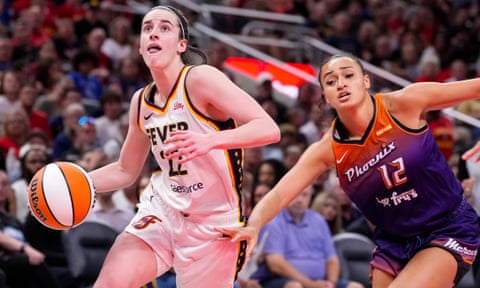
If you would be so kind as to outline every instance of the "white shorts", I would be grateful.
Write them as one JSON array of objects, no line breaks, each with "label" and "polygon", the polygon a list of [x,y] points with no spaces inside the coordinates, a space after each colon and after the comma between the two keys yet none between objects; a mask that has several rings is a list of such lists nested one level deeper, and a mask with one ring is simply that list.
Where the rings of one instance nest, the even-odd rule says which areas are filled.
[{"label": "white shorts", "polygon": [[[198,218],[185,215],[173,209],[160,200],[153,190],[152,185],[148,185],[141,197],[137,213],[124,231],[135,235],[145,241],[155,252],[157,260],[157,275],[160,276],[173,267],[177,275],[177,288],[186,287],[207,288],[216,287],[221,288],[232,287],[237,273],[244,263],[246,243],[235,243],[221,238],[222,234],[213,230],[217,227],[228,227],[241,226],[237,215],[230,213],[226,215],[210,215],[206,217]],[[232,222],[232,218],[237,220]]]}]

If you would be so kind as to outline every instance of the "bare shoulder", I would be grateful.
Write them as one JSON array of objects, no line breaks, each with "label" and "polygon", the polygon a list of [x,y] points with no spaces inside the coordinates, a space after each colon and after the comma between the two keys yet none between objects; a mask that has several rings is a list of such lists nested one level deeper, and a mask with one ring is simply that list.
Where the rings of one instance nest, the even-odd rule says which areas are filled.
[{"label": "bare shoulder", "polygon": [[[394,114],[403,113],[407,111],[414,110],[418,110],[420,111],[423,109],[419,108],[423,105],[418,105],[422,97],[422,85],[417,85],[420,83],[415,83],[401,89],[389,92],[382,93],[382,101],[387,109],[389,111]],[[415,114],[420,112],[416,111]]]},{"label": "bare shoulder", "polygon": [[203,65],[193,66],[191,69],[188,74],[188,82],[194,85],[201,84],[215,83],[215,79],[223,78],[226,77],[225,74],[216,68],[210,65],[205,64],[201,64]]},{"label": "bare shoulder", "polygon": [[189,94],[195,98],[204,98],[209,99],[208,101],[214,100],[219,94],[211,93],[216,91],[225,95],[223,92],[227,91],[227,89],[231,89],[233,85],[229,80],[225,74],[216,68],[210,65],[202,64],[191,68],[187,75],[186,82],[186,86]]}]

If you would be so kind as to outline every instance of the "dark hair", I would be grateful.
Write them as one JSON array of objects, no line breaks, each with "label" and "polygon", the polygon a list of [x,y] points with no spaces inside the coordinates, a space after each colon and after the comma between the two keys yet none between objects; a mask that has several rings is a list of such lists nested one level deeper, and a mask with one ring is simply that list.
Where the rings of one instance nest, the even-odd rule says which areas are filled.
[{"label": "dark hair", "polygon": [[109,88],[108,88],[104,90],[100,98],[100,103],[102,107],[108,102],[113,102],[122,103],[123,99],[123,96],[121,92],[115,89]]},{"label": "dark hair", "polygon": [[97,54],[90,49],[88,48],[81,48],[76,54],[73,59],[73,66],[74,70],[78,71],[81,63],[89,62],[96,66],[98,65],[98,61],[99,61]]},{"label": "dark hair", "polygon": [[45,59],[39,59],[37,68],[35,72],[35,79],[40,83],[41,83],[44,89],[50,89],[55,85],[56,81],[56,80],[52,78],[51,74],[49,71],[56,63],[55,61],[49,58]]},{"label": "dark hair", "polygon": [[[252,208],[255,206],[254,199],[254,189],[261,184],[265,184],[272,187],[275,186],[286,173],[287,169],[283,163],[283,162],[277,159],[271,158],[263,159],[257,166],[255,171],[253,175],[250,205]],[[273,183],[267,183],[261,182],[259,178],[260,174],[260,169],[265,165],[270,166],[274,169],[275,178]]]},{"label": "dark hair", "polygon": [[268,158],[270,159],[265,159],[260,162],[257,166],[256,171],[254,172],[252,186],[255,187],[260,182],[259,177],[261,167],[265,165],[268,165],[272,167],[274,171],[275,177],[273,185],[277,184],[280,179],[286,174],[287,170],[285,166],[282,161],[272,158]]},{"label": "dark hair", "polygon": [[[166,10],[172,13],[177,17],[180,28],[179,39],[184,39],[188,41],[189,39],[189,23],[187,19],[183,13],[178,9],[172,6],[168,5],[158,5],[150,9],[145,15],[147,15],[150,11],[159,10]],[[186,64],[207,64],[207,57],[205,53],[199,49],[188,44],[187,43],[187,48],[181,55],[182,61]]]},{"label": "dark hair", "polygon": [[321,62],[320,68],[320,72],[318,75],[318,80],[320,85],[323,91],[323,85],[321,81],[321,71],[325,65],[332,61],[333,60],[340,58],[349,58],[356,62],[360,68],[363,75],[365,75],[367,74],[365,69],[359,58],[358,58],[352,54],[345,53],[347,54],[336,54],[329,57],[323,60],[325,61]]}]

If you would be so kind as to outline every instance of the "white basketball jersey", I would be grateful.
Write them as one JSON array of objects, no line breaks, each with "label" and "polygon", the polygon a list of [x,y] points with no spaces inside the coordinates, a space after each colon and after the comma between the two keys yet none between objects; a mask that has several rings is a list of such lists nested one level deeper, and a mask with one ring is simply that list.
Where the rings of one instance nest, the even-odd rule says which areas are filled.
[{"label": "white basketball jersey", "polygon": [[191,66],[187,66],[182,70],[163,108],[153,103],[156,88],[154,83],[147,85],[140,96],[138,124],[150,139],[152,152],[159,166],[159,170],[154,172],[152,176],[152,182],[153,188],[164,203],[181,212],[198,216],[235,211],[241,217],[241,188],[243,157],[243,149],[226,150],[220,149],[212,150],[205,155],[196,158],[184,164],[178,164],[177,159],[169,160],[165,159],[163,153],[167,146],[163,144],[172,131],[183,130],[189,130],[204,133],[215,133],[220,130],[233,129],[238,125],[231,119],[222,123],[204,115],[194,107],[187,93],[185,86],[186,76]]}]

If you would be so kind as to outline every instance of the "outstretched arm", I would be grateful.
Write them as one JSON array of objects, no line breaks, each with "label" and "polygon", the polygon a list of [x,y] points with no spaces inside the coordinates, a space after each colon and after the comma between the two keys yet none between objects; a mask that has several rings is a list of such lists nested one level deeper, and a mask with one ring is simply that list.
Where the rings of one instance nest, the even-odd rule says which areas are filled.
[{"label": "outstretched arm", "polygon": [[396,91],[384,94],[388,100],[388,109],[395,114],[410,114],[406,118],[419,116],[425,112],[433,110],[439,110],[455,106],[465,101],[480,98],[480,78],[445,83],[429,82],[414,83]]},{"label": "outstretched arm", "polygon": [[320,141],[310,145],[302,155],[298,161],[270,192],[266,194],[254,208],[246,227],[236,228],[217,228],[220,232],[231,237],[233,241],[247,240],[249,242],[247,254],[251,254],[256,243],[260,228],[270,221],[294,198],[319,176],[333,165],[334,161],[334,156],[330,140],[330,133],[328,131]]}]

